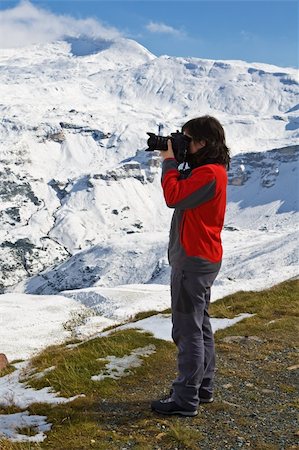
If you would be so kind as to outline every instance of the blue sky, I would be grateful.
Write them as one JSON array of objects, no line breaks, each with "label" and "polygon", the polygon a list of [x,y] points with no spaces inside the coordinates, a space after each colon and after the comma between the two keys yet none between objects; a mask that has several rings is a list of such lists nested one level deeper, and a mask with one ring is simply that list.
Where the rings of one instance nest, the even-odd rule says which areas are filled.
[{"label": "blue sky", "polygon": [[[8,35],[10,25],[12,34],[18,37],[18,25],[22,24],[21,42],[26,42],[24,27],[27,23],[28,33],[32,37],[36,31],[37,40],[42,33],[36,24],[38,15],[35,11],[43,11],[44,15],[39,18],[50,27],[51,22],[56,31],[55,16],[59,17],[59,22],[63,28],[62,16],[71,16],[74,20],[73,25],[68,24],[73,30],[74,22],[80,23],[80,31],[84,30],[84,20],[91,18],[100,24],[102,32],[113,32],[136,40],[156,55],[166,54],[177,56],[189,56],[212,59],[240,59],[252,62],[262,62],[285,66],[298,67],[298,2],[294,0],[260,0],[204,1],[198,0],[188,1],[184,0],[174,1],[117,0],[103,1],[99,0],[87,1],[80,0],[58,1],[54,0],[42,1],[24,1],[2,0],[0,6],[0,25],[6,24],[2,35]],[[21,5],[31,5],[31,19],[27,9],[24,18],[20,7],[17,14],[11,14]],[[51,16],[51,20],[45,20],[45,11]],[[87,34],[89,26],[86,21]],[[51,37],[51,29],[47,32]]]}]

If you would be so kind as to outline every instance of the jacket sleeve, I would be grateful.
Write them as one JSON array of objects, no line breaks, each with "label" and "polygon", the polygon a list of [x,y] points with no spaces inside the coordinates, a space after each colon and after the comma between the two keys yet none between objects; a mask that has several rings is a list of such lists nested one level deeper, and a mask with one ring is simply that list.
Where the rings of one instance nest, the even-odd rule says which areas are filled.
[{"label": "jacket sleeve", "polygon": [[174,159],[165,159],[162,165],[162,186],[167,207],[181,209],[192,209],[214,198],[216,190],[216,179],[213,170],[207,165],[199,167],[193,170],[188,178],[179,180],[180,174],[178,170],[178,162]]}]

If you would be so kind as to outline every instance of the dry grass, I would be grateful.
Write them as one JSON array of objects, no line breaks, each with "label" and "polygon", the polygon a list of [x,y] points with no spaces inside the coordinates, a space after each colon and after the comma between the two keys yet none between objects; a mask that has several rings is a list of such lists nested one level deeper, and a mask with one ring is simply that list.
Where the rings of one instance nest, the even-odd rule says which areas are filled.
[{"label": "dry grass", "polygon": [[[294,373],[286,368],[297,363],[297,337],[298,295],[296,282],[287,282],[266,291],[238,293],[214,303],[211,308],[213,316],[227,315],[231,317],[244,312],[250,312],[256,315],[216,334],[218,362],[215,391],[216,401],[212,404],[200,408],[200,414],[194,418],[160,417],[149,410],[150,401],[166,394],[176,373],[176,349],[172,343],[155,339],[150,334],[129,330],[119,331],[107,337],[90,340],[77,347],[69,349],[64,346],[54,346],[47,349],[31,361],[36,373],[52,366],[56,368],[38,380],[30,378],[30,384],[38,389],[49,385],[64,397],[84,393],[85,397],[79,398],[71,403],[52,406],[41,404],[33,404],[27,409],[33,414],[46,415],[53,425],[43,444],[14,443],[4,440],[0,441],[0,450],[50,449],[55,450],[122,449],[159,450],[189,449],[216,450],[233,449],[243,447],[258,450],[290,450],[296,441],[294,416],[297,405],[295,397],[296,389]],[[91,376],[97,374],[104,365],[104,361],[96,361],[109,355],[121,356],[128,355],[132,350],[150,344],[156,345],[156,352],[143,360],[142,366],[132,369],[131,374],[118,380],[106,379],[100,382],[91,381]],[[264,342],[223,343],[222,339],[228,335],[259,336]],[[1,413],[18,412],[13,408],[2,408]],[[261,395],[261,389],[266,389],[267,394]]]}]

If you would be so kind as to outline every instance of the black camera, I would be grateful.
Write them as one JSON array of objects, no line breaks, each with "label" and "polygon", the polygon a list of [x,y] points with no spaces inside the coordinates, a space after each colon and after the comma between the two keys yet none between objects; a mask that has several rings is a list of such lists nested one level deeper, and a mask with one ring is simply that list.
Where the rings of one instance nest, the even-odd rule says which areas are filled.
[{"label": "black camera", "polygon": [[175,158],[180,164],[185,161],[186,156],[189,148],[190,143],[192,139],[189,137],[178,131],[174,132],[176,133],[171,133],[171,135],[165,137],[148,132],[149,138],[147,142],[148,146],[147,151],[152,151],[156,150],[163,151],[167,151],[168,148],[167,143],[168,139],[170,139],[172,143],[173,150]]}]

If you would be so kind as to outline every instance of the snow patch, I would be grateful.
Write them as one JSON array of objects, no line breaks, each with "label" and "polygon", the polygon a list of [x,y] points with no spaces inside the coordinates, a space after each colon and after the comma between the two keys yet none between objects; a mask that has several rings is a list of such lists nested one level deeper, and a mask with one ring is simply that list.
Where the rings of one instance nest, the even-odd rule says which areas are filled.
[{"label": "snow patch", "polygon": [[[50,431],[52,424],[46,422],[47,416],[30,415],[28,411],[18,413],[4,415],[0,415],[0,437],[13,441],[18,442],[43,442],[47,436],[43,433],[49,431]],[[22,434],[17,430],[26,428],[34,429],[37,433],[33,436],[29,436]]]},{"label": "snow patch", "polygon": [[119,378],[130,375],[131,373],[129,369],[138,367],[142,365],[142,358],[147,357],[154,353],[156,351],[156,347],[153,345],[148,345],[148,346],[141,348],[134,349],[129,355],[122,357],[117,357],[113,355],[103,358],[99,358],[98,361],[108,361],[105,367],[100,374],[92,376],[91,379],[94,381],[101,381],[106,378],[118,379]]},{"label": "snow patch", "polygon": [[49,387],[43,388],[39,390],[32,388],[22,381],[24,374],[29,365],[25,362],[14,364],[16,370],[9,374],[0,378],[0,406],[16,406],[20,408],[26,408],[33,403],[40,403],[57,404],[70,402],[80,397],[84,396],[84,394],[77,395],[69,398],[59,397],[59,393],[55,392]]},{"label": "snow patch", "polygon": [[[169,314],[159,314],[134,322],[129,323],[115,328],[106,332],[100,334],[99,336],[106,336],[116,331],[127,329],[137,329],[142,331],[149,332],[153,334],[155,338],[170,341],[172,341],[171,332],[172,328],[171,317]],[[252,316],[252,314],[243,313],[239,315],[232,319],[211,318],[211,323],[212,329],[214,333],[218,330],[226,328],[231,326],[235,324],[244,319]]]},{"label": "snow patch", "polygon": [[1,351],[5,353],[9,361],[16,359],[26,359],[49,345],[59,344],[71,337],[71,332],[65,329],[64,325],[77,311],[81,311],[84,306],[74,300],[61,295],[57,296],[46,296],[19,294],[4,294],[0,296],[0,333]]}]

